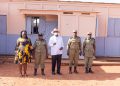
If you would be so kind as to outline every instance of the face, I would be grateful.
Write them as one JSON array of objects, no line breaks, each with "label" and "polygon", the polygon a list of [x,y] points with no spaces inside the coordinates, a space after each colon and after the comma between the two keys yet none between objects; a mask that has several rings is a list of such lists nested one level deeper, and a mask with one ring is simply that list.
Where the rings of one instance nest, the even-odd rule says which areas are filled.
[{"label": "face", "polygon": [[26,38],[27,35],[26,32],[22,32],[22,38]]},{"label": "face", "polygon": [[38,36],[38,37],[40,40],[43,39],[43,36]]},{"label": "face", "polygon": [[92,36],[92,34],[88,34],[87,36],[89,37],[86,38],[90,39]]},{"label": "face", "polygon": [[74,32],[73,35],[75,38],[77,36],[77,32]]},{"label": "face", "polygon": [[54,35],[57,36],[59,35],[58,32],[54,32]]}]

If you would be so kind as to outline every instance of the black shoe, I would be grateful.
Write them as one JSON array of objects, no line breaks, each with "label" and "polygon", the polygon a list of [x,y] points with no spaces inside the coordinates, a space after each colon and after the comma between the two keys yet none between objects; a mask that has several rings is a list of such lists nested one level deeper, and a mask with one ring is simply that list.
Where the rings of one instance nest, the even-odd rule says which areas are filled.
[{"label": "black shoe", "polygon": [[55,72],[52,72],[52,75],[55,75]]},{"label": "black shoe", "polygon": [[89,73],[94,73],[90,67],[89,69]]},{"label": "black shoe", "polygon": [[44,77],[45,76],[44,69],[41,69],[41,73]]},{"label": "black shoe", "polygon": [[85,73],[89,73],[89,72],[88,68],[85,68]]},{"label": "black shoe", "polygon": [[77,68],[78,67],[74,67],[74,73],[78,74],[76,73],[78,73]]},{"label": "black shoe", "polygon": [[37,69],[35,67],[34,72],[34,76],[38,75],[37,74]]},{"label": "black shoe", "polygon": [[56,74],[61,75],[63,74],[59,72]]}]

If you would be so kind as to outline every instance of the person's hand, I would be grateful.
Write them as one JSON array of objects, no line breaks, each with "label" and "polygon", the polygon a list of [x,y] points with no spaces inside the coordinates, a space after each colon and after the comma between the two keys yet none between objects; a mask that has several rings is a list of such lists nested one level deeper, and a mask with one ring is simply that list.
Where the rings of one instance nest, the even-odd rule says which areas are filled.
[{"label": "person's hand", "polygon": [[62,47],[58,50],[63,50],[63,47]]},{"label": "person's hand", "polygon": [[31,46],[30,49],[33,50],[33,46]]},{"label": "person's hand", "polygon": [[33,59],[33,55],[31,55],[31,59]]},{"label": "person's hand", "polygon": [[53,43],[53,45],[56,45],[56,43]]}]

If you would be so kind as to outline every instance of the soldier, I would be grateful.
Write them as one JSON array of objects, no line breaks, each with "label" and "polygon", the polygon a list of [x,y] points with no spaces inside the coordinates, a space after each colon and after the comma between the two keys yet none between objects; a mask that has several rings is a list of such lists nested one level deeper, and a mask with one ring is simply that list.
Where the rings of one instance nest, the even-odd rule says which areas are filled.
[{"label": "soldier", "polygon": [[92,38],[92,34],[90,31],[87,35],[89,36],[84,40],[83,47],[83,54],[85,58],[84,57],[85,63],[85,73],[93,73],[92,69],[91,69],[94,56],[95,56],[95,40],[96,39]]},{"label": "soldier", "polygon": [[41,68],[41,74],[44,75],[45,75],[44,71],[45,65],[44,63],[46,58],[47,58],[48,52],[47,48],[47,44],[45,40],[43,38],[43,34],[38,34],[38,40],[37,38],[33,46],[35,54],[35,61],[34,72],[34,76],[38,75],[37,74],[37,70],[40,64]]},{"label": "soldier", "polygon": [[74,63],[74,73],[78,73],[77,68],[78,63],[79,55],[81,52],[81,41],[80,37],[77,36],[77,30],[74,30],[73,32],[73,36],[68,40],[67,49],[67,55],[68,55],[70,60],[69,65],[69,74],[72,74],[72,66]]}]

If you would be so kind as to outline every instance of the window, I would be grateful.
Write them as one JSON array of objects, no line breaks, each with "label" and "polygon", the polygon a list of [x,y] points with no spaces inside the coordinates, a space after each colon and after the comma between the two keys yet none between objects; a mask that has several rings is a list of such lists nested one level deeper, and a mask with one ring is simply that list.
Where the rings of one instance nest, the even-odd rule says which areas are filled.
[{"label": "window", "polygon": [[63,14],[73,14],[73,12],[63,12]]},{"label": "window", "polygon": [[84,15],[90,15],[90,13],[84,12],[80,14]]},{"label": "window", "polygon": [[39,25],[40,21],[39,17],[32,17],[32,28],[31,33],[34,34],[38,34]]}]

